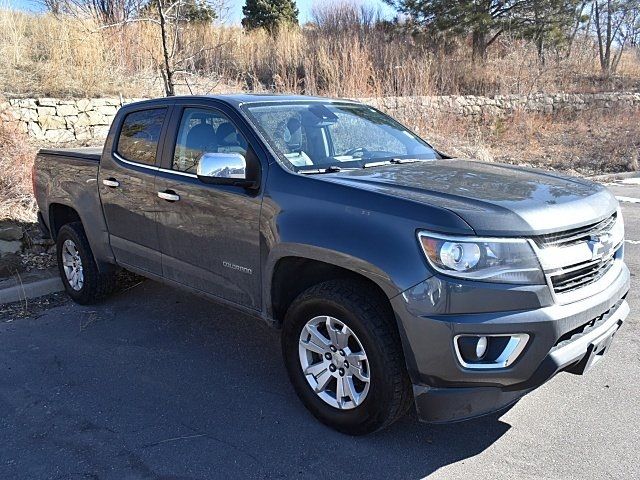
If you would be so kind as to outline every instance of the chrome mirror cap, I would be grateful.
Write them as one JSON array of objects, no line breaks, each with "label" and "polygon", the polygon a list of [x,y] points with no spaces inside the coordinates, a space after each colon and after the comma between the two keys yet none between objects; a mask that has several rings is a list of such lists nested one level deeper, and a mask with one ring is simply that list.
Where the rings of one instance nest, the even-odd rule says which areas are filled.
[{"label": "chrome mirror cap", "polygon": [[244,156],[238,153],[205,153],[198,159],[197,172],[197,176],[205,178],[233,179],[246,180],[246,160]]}]

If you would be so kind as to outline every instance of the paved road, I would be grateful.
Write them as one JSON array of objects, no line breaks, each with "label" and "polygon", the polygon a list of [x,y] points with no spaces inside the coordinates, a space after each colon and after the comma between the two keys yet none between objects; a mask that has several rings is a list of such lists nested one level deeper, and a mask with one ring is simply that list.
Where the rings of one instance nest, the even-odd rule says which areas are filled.
[{"label": "paved road", "polygon": [[[448,426],[424,426],[411,415],[381,433],[357,439],[338,434],[316,422],[296,399],[282,365],[278,335],[259,322],[205,301],[148,281],[95,307],[84,307],[68,304],[49,309],[38,317],[0,323],[0,478],[121,479],[306,478],[419,478],[432,474],[436,478],[640,478],[640,368],[640,299],[634,284],[629,295],[632,313],[606,358],[585,377],[561,374],[502,414]],[[627,227],[627,260],[635,279],[640,270],[640,203],[623,203]],[[617,195],[640,198],[640,185],[612,186]]]}]

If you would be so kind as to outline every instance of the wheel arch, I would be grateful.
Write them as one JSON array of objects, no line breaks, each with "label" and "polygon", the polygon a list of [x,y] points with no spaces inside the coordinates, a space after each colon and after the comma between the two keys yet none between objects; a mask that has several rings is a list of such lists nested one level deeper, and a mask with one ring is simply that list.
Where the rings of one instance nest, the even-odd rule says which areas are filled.
[{"label": "wheel arch", "polygon": [[51,203],[49,206],[48,219],[49,217],[49,229],[53,240],[56,240],[58,233],[62,227],[66,224],[74,222],[78,222],[82,223],[81,217],[75,208],[69,206],[61,203]]},{"label": "wheel arch", "polygon": [[[111,272],[116,268],[108,241],[108,237],[102,234],[101,230],[95,222],[88,227],[80,212],[75,208],[65,203],[54,201],[49,204],[47,217],[49,222],[48,226],[51,237],[55,243],[60,230],[64,225],[75,222],[79,222],[84,230],[90,245],[95,262],[96,261],[99,271],[104,273]],[[91,228],[93,224],[97,228]]]},{"label": "wheel arch", "polygon": [[[346,279],[360,282],[386,302],[392,314],[392,308],[389,299],[399,292],[389,279],[374,272],[369,268],[354,259],[350,258],[348,263],[327,261],[326,255],[310,255],[308,251],[306,255],[296,254],[284,255],[271,262],[266,279],[264,295],[266,302],[265,307],[268,315],[277,326],[281,325],[288,308],[296,297],[305,290],[314,285],[331,280]],[[338,260],[343,259],[340,254],[336,253],[330,257]]]}]

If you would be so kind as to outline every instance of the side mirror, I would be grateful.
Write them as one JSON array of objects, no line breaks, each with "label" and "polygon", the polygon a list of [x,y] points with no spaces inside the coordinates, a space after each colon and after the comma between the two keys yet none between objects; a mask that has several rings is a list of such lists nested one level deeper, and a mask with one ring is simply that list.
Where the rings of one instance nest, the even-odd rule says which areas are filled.
[{"label": "side mirror", "polygon": [[245,188],[258,188],[258,182],[254,179],[247,178],[247,166],[245,157],[238,153],[205,153],[198,159],[197,172],[197,176],[200,181],[210,184],[228,185],[239,186]]}]

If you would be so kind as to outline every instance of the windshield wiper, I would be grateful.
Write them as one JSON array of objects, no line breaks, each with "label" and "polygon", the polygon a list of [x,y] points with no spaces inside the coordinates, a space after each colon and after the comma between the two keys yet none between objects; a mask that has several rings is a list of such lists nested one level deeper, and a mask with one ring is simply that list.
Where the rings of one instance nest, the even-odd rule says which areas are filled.
[{"label": "windshield wiper", "polygon": [[341,167],[332,165],[325,168],[317,169],[298,170],[297,173],[304,174],[315,174],[330,173],[339,172],[343,170]]},{"label": "windshield wiper", "polygon": [[369,162],[364,164],[362,168],[370,168],[388,165],[397,164],[402,164],[419,162],[424,160],[416,158],[409,158],[405,159],[399,158],[391,158],[393,159],[374,162]]}]

